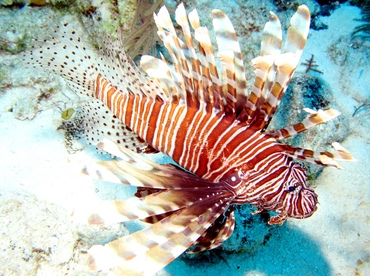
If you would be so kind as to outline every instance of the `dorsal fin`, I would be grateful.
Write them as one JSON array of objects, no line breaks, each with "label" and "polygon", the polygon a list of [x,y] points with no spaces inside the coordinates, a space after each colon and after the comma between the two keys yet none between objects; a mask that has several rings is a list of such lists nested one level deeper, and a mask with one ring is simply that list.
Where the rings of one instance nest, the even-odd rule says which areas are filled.
[{"label": "dorsal fin", "polygon": [[187,66],[189,66],[189,70],[190,76],[189,83],[193,92],[192,97],[197,98],[204,101],[204,97],[202,79],[201,75],[200,62],[197,56],[195,51],[189,24],[188,21],[186,11],[183,4],[180,4],[176,10],[175,14],[176,22],[181,26],[183,35],[185,40],[185,45],[184,43],[182,49],[187,60]]},{"label": "dorsal fin", "polygon": [[[225,14],[219,10],[213,10],[212,15],[214,28],[219,51],[218,54],[222,67],[220,72],[218,72],[207,28],[200,26],[199,20],[196,10],[192,11],[187,18],[184,6],[180,5],[176,11],[176,20],[182,30],[183,40],[179,38],[166,7],[162,7],[155,17],[159,35],[170,54],[174,66],[168,66],[158,59],[145,57],[142,61],[142,67],[152,77],[163,81],[166,85],[165,90],[172,95],[176,95],[189,106],[195,103],[203,102],[220,111],[232,114],[241,121],[252,124],[253,128],[264,129],[275,112],[295,70],[305,43],[309,27],[310,15],[306,6],[302,5],[292,18],[284,51],[281,54],[282,34],[280,22],[275,14],[271,13],[270,20],[265,26],[261,50],[261,55],[252,61],[256,69],[256,78],[254,87],[249,97],[246,88],[245,69],[243,63],[241,51],[233,25]],[[194,30],[194,36],[198,43],[199,53],[195,52],[194,45],[189,26],[189,21]],[[162,67],[161,73],[155,72]]]},{"label": "dorsal fin", "polygon": [[162,41],[164,45],[167,49],[171,57],[173,64],[174,71],[172,70],[171,74],[174,79],[177,86],[177,92],[180,98],[186,102],[188,94],[191,94],[192,90],[192,85],[190,71],[190,66],[183,50],[186,47],[183,42],[177,35],[170,16],[167,9],[163,7],[159,10],[158,14],[154,14],[154,19],[158,29],[158,34]]},{"label": "dorsal fin", "polygon": [[288,30],[286,45],[283,53],[280,53],[280,49],[281,27],[275,14],[271,13],[270,20],[265,26],[262,46],[261,55],[252,61],[256,69],[256,77],[255,86],[248,102],[249,106],[247,121],[251,123],[253,128],[262,130],[267,127],[272,117],[276,111],[281,99],[284,94],[298,64],[302,52],[305,44],[309,29],[310,23],[310,14],[308,9],[305,5],[301,5],[291,19],[291,25]]},{"label": "dorsal fin", "polygon": [[194,31],[194,38],[198,41],[199,57],[201,63],[204,98],[204,101],[208,103],[215,108],[222,111],[223,107],[226,103],[223,96],[222,91],[222,86],[217,69],[210,36],[207,28],[200,26],[200,22],[198,14],[195,8],[193,11],[189,13],[189,20]]},{"label": "dorsal fin", "polygon": [[220,10],[213,10],[211,15],[213,19],[213,24],[216,35],[216,38],[218,46],[218,53],[222,66],[222,88],[228,107],[232,108],[232,111],[238,116],[245,107],[246,100],[248,95],[247,90],[247,85],[245,77],[245,70],[238,40],[232,24],[228,17]]},{"label": "dorsal fin", "polygon": [[240,120],[249,123],[258,106],[260,106],[265,101],[267,97],[276,73],[276,67],[274,64],[274,57],[280,54],[282,45],[282,33],[280,21],[274,13],[270,12],[270,17],[263,30],[263,38],[261,44],[261,49],[260,56],[252,60],[252,64],[254,65],[256,78],[251,92],[249,96],[243,116],[238,117]]},{"label": "dorsal fin", "polygon": [[154,99],[160,97],[163,101],[167,100],[167,96],[158,83],[150,78],[138,68],[131,58],[131,57],[127,55],[124,49],[121,34],[117,31],[118,40],[113,41],[108,37],[105,38],[105,42],[99,49],[100,53],[98,58],[96,61],[96,65],[98,72],[114,86],[117,90],[121,90],[121,93],[132,93],[136,95],[144,95],[147,97]]},{"label": "dorsal fin", "polygon": [[141,58],[140,63],[141,68],[153,79],[157,81],[158,85],[160,85],[164,93],[162,97],[167,102],[171,100],[175,101],[179,99],[179,91],[174,78],[172,74],[170,69],[167,64],[164,60],[160,60],[151,56],[147,55],[143,55]]},{"label": "dorsal fin", "polygon": [[[211,42],[208,31],[205,27],[200,26],[198,14],[195,9],[187,16],[184,6],[181,3],[176,10],[176,20],[182,30],[183,40],[179,38],[166,8],[162,7],[158,13],[154,16],[158,29],[158,34],[168,50],[172,60],[173,66],[168,66],[169,70],[165,66],[161,60],[153,58],[144,57],[141,62],[142,67],[151,77],[162,80],[170,84],[171,89],[189,106],[202,102],[220,111],[231,113],[237,115],[243,110],[246,102],[247,96],[245,75],[241,52],[235,31],[229,19],[222,11],[214,10],[212,14],[214,27],[216,35],[219,51],[218,56],[223,66],[220,74],[217,69]],[[195,51],[193,39],[190,30],[189,21],[194,31],[194,37],[198,44],[199,52]],[[166,68],[160,73],[156,72],[160,68]],[[169,77],[173,79],[173,82],[169,81]]]}]

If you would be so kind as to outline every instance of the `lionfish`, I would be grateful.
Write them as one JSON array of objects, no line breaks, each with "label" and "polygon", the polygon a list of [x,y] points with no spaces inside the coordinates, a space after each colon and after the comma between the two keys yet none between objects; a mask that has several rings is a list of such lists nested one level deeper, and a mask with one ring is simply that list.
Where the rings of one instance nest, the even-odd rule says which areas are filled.
[{"label": "lionfish", "polygon": [[[94,171],[99,178],[139,187],[134,198],[104,202],[89,219],[89,223],[107,223],[140,220],[151,224],[146,228],[103,245],[95,245],[90,250],[90,269],[110,269],[114,273],[128,275],[150,275],[161,269],[188,249],[195,252],[216,248],[232,235],[235,223],[233,206],[247,203],[257,206],[257,213],[265,210],[275,212],[268,224],[281,224],[288,218],[304,219],[311,216],[316,211],[317,195],[306,183],[305,168],[291,160],[299,159],[325,166],[339,167],[335,160],[352,160],[351,155],[337,143],[332,144],[336,152],[316,152],[284,144],[279,141],[339,116],[338,110],[306,110],[309,114],[302,122],[277,130],[267,130],[297,66],[307,38],[310,22],[310,14],[306,5],[301,5],[291,19],[284,50],[282,50],[282,33],[280,21],[272,11],[263,31],[260,56],[252,60],[256,75],[252,90],[248,93],[242,56],[236,33],[230,20],[221,10],[213,10],[212,16],[218,51],[215,56],[207,28],[201,26],[196,9],[188,14],[181,3],[176,9],[175,20],[182,29],[180,38],[165,6],[154,17],[159,36],[167,49],[172,62],[149,56],[142,56],[140,64],[145,73],[138,68],[122,48],[122,41],[107,42],[98,53],[87,48],[85,42],[65,24],[58,27],[53,37],[43,41],[44,45],[35,47],[24,56],[24,60],[33,67],[46,69],[62,76],[74,91],[100,100],[103,104],[93,101],[85,107],[86,130],[97,146],[120,159],[100,162],[101,169]],[[136,153],[160,151],[170,156],[178,165],[157,164]],[[119,143],[98,137],[109,136],[124,136]],[[114,120],[110,117],[107,107],[115,114]],[[117,127],[117,118],[123,127]]]}]

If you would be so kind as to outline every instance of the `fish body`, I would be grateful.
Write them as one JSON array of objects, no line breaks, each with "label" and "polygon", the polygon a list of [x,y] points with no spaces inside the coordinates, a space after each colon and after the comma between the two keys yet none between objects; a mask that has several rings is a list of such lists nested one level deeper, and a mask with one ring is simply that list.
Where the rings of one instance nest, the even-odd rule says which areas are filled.
[{"label": "fish body", "polygon": [[[221,10],[213,10],[212,15],[221,69],[217,65],[208,30],[201,26],[196,9],[187,15],[184,6],[180,4],[174,17],[181,28],[182,38],[178,36],[167,9],[163,7],[154,17],[160,38],[167,49],[172,62],[143,55],[140,64],[145,73],[137,67],[123,49],[120,41],[114,42],[108,40],[98,55],[87,48],[84,42],[66,26],[59,27],[52,39],[46,40],[41,48],[34,48],[25,55],[25,61],[35,67],[50,70],[64,77],[75,91],[100,100],[102,105],[94,101],[84,106],[87,137],[102,149],[120,158],[120,160],[101,162],[102,170],[96,172],[99,178],[139,187],[135,197],[123,201],[117,200],[105,203],[89,219],[89,223],[108,223],[139,219],[152,224],[147,228],[116,240],[104,246],[95,246],[89,251],[92,257],[90,267],[94,269],[110,269],[118,275],[150,275],[162,268],[190,247],[196,252],[217,247],[232,234],[235,224],[233,205],[248,203],[258,206],[257,212],[270,209],[278,214],[269,220],[269,224],[281,224],[289,217],[302,219],[310,216],[316,211],[317,195],[306,183],[306,173],[303,167],[293,162],[296,158],[321,165],[339,167],[334,159],[352,160],[351,155],[337,143],[333,144],[337,152],[316,152],[287,145],[278,141],[334,118],[340,114],[333,109],[316,111],[305,109],[309,114],[302,122],[279,130],[267,130],[268,126],[295,71],[308,35],[310,16],[307,6],[301,5],[292,18],[284,50],[282,50],[282,34],[280,22],[273,12],[264,30],[260,56],[252,60],[256,76],[252,91],[248,92],[240,47],[232,23]],[[171,165],[159,165],[134,152],[160,151],[170,156],[182,169]],[[115,143],[100,137],[122,137]],[[108,109],[115,115],[115,120],[110,119]],[[117,126],[116,117],[122,125]]]},{"label": "fish body", "polygon": [[[283,146],[270,136],[257,131],[249,124],[235,119],[235,114],[229,114],[205,107],[200,108],[200,103],[189,107],[177,101],[168,103],[163,102],[156,99],[136,97],[132,94],[120,93],[99,75],[98,78],[101,85],[97,86],[95,97],[103,101],[105,105],[111,106],[116,116],[127,126],[155,149],[168,155],[183,168],[211,182],[231,182],[232,177],[236,179],[232,182],[240,183],[231,189],[234,197],[230,204],[241,204],[248,203],[257,205],[260,210],[273,210],[281,213],[278,218],[271,219],[271,223],[282,223],[287,217],[304,218],[310,216],[316,209],[317,197],[313,190],[304,184],[306,179],[304,168],[291,162]],[[295,194],[296,200],[303,203],[288,204],[284,198],[289,194]],[[305,195],[304,197],[296,196],[299,194]],[[290,171],[297,171],[300,173],[294,173]]]},{"label": "fish body", "polygon": [[[203,107],[189,107],[178,102],[163,102],[156,99],[136,97],[132,94],[116,93],[116,89],[111,87],[110,83],[106,80],[100,81],[104,87],[97,86],[96,97],[104,102],[108,106],[112,106],[115,114],[124,124],[130,128],[155,149],[168,155],[178,164],[185,169],[203,178],[213,182],[219,182],[222,178],[243,166],[245,171],[255,168],[258,162],[263,162],[264,156],[273,153],[284,155],[284,149],[273,138],[251,128],[249,124],[236,120],[234,116]],[[255,155],[254,150],[258,150],[257,143],[263,150],[261,156]],[[112,89],[112,93],[106,92]]]}]

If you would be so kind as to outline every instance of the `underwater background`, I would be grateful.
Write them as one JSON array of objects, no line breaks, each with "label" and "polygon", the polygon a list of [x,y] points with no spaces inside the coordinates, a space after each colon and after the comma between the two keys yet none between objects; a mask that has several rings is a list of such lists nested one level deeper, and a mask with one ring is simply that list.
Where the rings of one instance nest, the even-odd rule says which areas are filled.
[{"label": "underwater background", "polygon": [[[76,208],[89,208],[99,199],[127,198],[135,192],[133,188],[91,179],[82,173],[83,168],[104,158],[83,141],[76,119],[63,111],[70,109],[78,111],[83,99],[72,92],[60,78],[50,73],[25,69],[21,61],[23,51],[34,43],[33,39],[49,36],[55,26],[64,22],[84,25],[82,31],[89,36],[93,45],[102,45],[105,35],[114,36],[116,28],[122,29],[128,53],[136,59],[142,54],[158,55],[161,48],[151,17],[152,13],[164,3],[174,10],[179,1],[81,1],[36,0],[26,1],[2,0],[0,4],[0,221],[0,275],[106,275],[107,271],[93,272],[86,269],[87,251],[93,244],[104,244],[143,226],[134,223],[103,226],[91,226],[73,221],[72,214]],[[218,249],[196,255],[183,255],[155,275],[367,275],[370,270],[370,100],[370,50],[369,29],[353,34],[357,27],[370,22],[358,20],[366,16],[364,1],[353,2],[331,1],[221,1],[183,1],[188,11],[196,7],[203,23],[211,29],[210,13],[214,9],[221,9],[229,16],[239,37],[246,65],[259,53],[262,30],[270,10],[275,12],[282,22],[284,31],[289,25],[289,20],[299,4],[307,4],[312,14],[311,28],[302,58],[272,127],[284,126],[300,120],[302,107],[319,108],[335,108],[341,112],[341,116],[288,142],[307,148],[323,150],[328,148],[332,142],[338,141],[356,158],[356,162],[341,163],[343,170],[309,168],[310,183],[319,197],[319,208],[312,217],[302,220],[289,219],[282,227],[267,225],[265,216],[250,215],[251,207],[243,206],[237,210],[237,227],[232,237]],[[246,71],[250,86],[254,77],[252,65]],[[166,157],[155,155],[154,160],[166,162]]]}]

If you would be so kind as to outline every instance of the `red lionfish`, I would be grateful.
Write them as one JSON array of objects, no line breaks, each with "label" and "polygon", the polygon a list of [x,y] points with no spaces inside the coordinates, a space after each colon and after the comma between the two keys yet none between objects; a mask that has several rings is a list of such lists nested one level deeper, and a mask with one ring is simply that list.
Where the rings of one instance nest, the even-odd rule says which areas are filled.
[{"label": "red lionfish", "polygon": [[[86,113],[87,131],[114,132],[104,108],[108,107],[123,123],[125,139],[119,144],[105,140],[99,142],[97,146],[122,159],[102,162],[103,170],[96,172],[101,178],[116,181],[138,187],[137,195],[127,200],[115,200],[102,205],[96,214],[90,217],[90,223],[106,223],[139,220],[151,223],[149,227],[118,239],[103,246],[97,244],[88,252],[92,255],[90,266],[94,269],[110,269],[117,274],[134,275],[146,275],[155,273],[192,246],[192,253],[219,247],[232,234],[235,222],[233,205],[249,203],[258,207],[257,212],[268,210],[276,212],[276,216],[271,217],[269,224],[282,224],[288,217],[302,219],[311,216],[316,210],[317,196],[313,190],[307,186],[305,169],[291,160],[299,159],[325,166],[340,167],[333,159],[352,160],[351,155],[337,143],[333,144],[336,153],[316,152],[283,144],[279,140],[292,136],[314,126],[335,118],[340,113],[332,109],[316,111],[305,109],[310,114],[300,123],[278,130],[266,130],[282,98],[297,66],[307,38],[310,22],[310,12],[303,4],[292,17],[285,47],[282,52],[282,32],[279,20],[273,12],[264,28],[260,56],[252,60],[256,76],[252,91],[248,93],[241,51],[233,25],[223,11],[215,10],[211,13],[218,47],[219,70],[207,28],[200,26],[199,17],[195,9],[187,15],[182,3],[176,10],[175,18],[182,31],[182,39],[178,36],[167,9],[163,7],[154,17],[159,36],[167,49],[172,60],[171,66],[164,58],[160,59],[149,56],[143,56],[140,63],[146,74],[139,70],[123,50],[121,41],[107,43],[98,55],[89,49],[75,32],[61,25],[50,40],[45,40],[42,47],[36,47],[24,56],[25,61],[37,68],[51,70],[66,79],[74,91],[99,99],[104,105],[92,104]],[[169,155],[182,169],[172,165],[159,165],[126,148],[141,152],[156,150]]]}]

